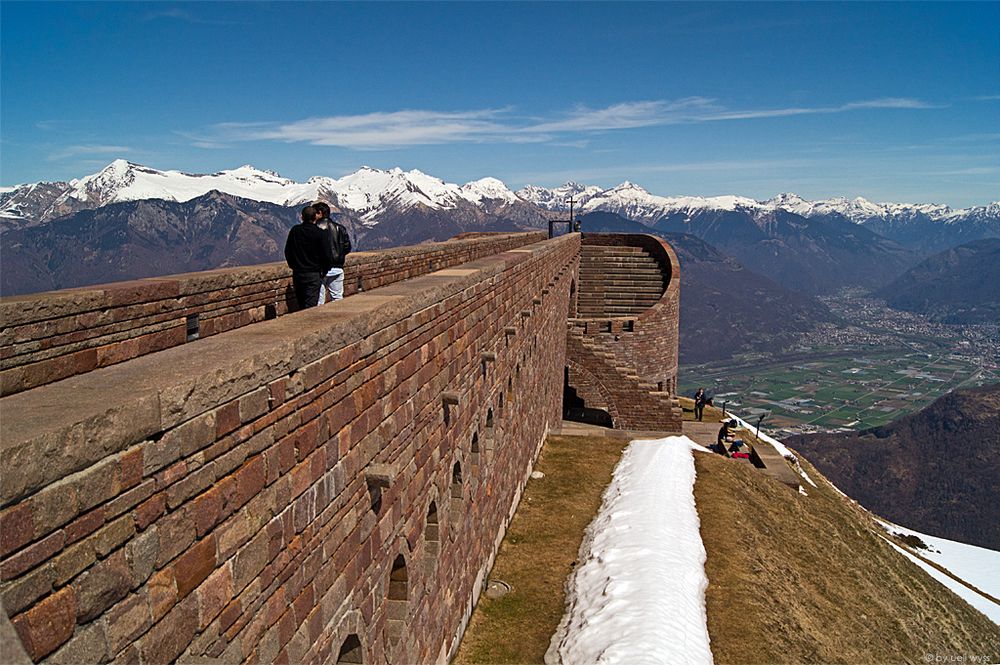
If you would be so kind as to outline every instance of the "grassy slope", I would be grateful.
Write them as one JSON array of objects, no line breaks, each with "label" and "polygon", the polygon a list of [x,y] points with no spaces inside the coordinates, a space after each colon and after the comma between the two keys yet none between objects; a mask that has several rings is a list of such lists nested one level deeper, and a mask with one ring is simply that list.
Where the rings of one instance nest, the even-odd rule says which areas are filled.
[{"label": "grassy slope", "polygon": [[[712,648],[716,663],[879,663],[924,662],[927,655],[985,657],[987,663],[1000,659],[1000,629],[892,550],[864,512],[841,497],[826,481],[819,481],[820,489],[806,485],[809,496],[801,495],[745,466],[716,456],[696,455],[697,480],[695,493],[708,560],[705,566],[710,583],[706,595]],[[822,477],[808,462],[802,462],[814,480]]]},{"label": "grassy slope", "polygon": [[544,478],[529,480],[519,507],[498,553],[491,578],[512,584],[513,591],[501,599],[480,598],[454,663],[542,663],[545,652],[563,614],[565,605],[565,582],[573,568],[586,527],[597,513],[603,492],[626,444],[620,440],[584,437],[549,436],[534,468],[546,474]]}]

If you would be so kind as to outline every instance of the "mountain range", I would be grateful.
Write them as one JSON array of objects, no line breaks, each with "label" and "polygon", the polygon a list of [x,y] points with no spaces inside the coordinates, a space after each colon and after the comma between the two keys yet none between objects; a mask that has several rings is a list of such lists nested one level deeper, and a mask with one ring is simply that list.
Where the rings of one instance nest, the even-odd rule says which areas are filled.
[{"label": "mountain range", "polygon": [[[461,232],[542,229],[551,217],[567,218],[567,199],[573,198],[585,231],[626,231],[658,234],[675,243],[685,271],[685,319],[692,328],[682,329],[684,361],[699,362],[786,344],[794,335],[830,318],[829,311],[812,296],[854,285],[877,291],[943,245],[947,248],[983,238],[1000,238],[1000,203],[958,210],[938,205],[876,204],[860,199],[809,201],[788,193],[763,202],[744,197],[662,197],[629,182],[609,189],[572,183],[551,189],[530,185],[514,192],[494,177],[457,185],[414,170],[364,168],[338,179],[318,175],[300,183],[250,166],[204,175],[158,170],[118,159],[98,173],[68,182],[43,182],[0,189],[0,260],[0,293],[11,295],[126,279],[280,260],[287,229],[298,221],[298,207],[319,198],[329,201],[361,250],[447,239]],[[733,305],[726,313],[717,304],[727,299]]]},{"label": "mountain range", "polygon": [[[924,243],[913,238],[924,235],[930,225],[942,235],[993,237],[1000,235],[1000,202],[957,210],[938,204],[873,203],[861,198],[808,201],[794,194],[781,194],[765,202],[739,196],[697,197],[667,197],[656,195],[629,181],[609,189],[572,183],[551,189],[530,185],[514,192],[498,179],[487,177],[459,186],[415,170],[365,168],[340,178],[315,176],[302,183],[248,165],[211,174],[189,174],[178,171],[161,171],[119,159],[95,174],[67,182],[44,182],[0,188],[0,223],[6,228],[38,225],[70,213],[122,201],[156,199],[185,202],[214,190],[241,197],[290,207],[320,198],[327,199],[371,226],[388,212],[417,208],[441,211],[468,211],[470,207],[487,214],[537,226],[543,225],[549,213],[568,211],[568,199],[573,196],[580,212],[607,211],[652,227],[665,219],[694,216],[705,213],[741,212],[757,219],[782,211],[808,219],[839,218],[909,246]],[[947,242],[936,237],[933,243]]]}]

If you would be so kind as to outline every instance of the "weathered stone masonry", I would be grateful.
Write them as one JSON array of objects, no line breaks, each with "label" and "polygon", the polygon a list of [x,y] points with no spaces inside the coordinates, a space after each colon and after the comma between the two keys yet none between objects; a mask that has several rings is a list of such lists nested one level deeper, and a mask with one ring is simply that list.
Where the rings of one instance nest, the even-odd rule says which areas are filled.
[{"label": "weathered stone masonry", "polygon": [[567,359],[569,384],[588,405],[608,411],[617,429],[680,431],[682,414],[676,399],[679,325],[680,267],[674,250],[664,241],[652,236],[633,234],[584,234],[576,307],[570,320]]},{"label": "weathered stone masonry", "polygon": [[[0,398],[0,628],[1,662],[16,662],[20,646],[35,663],[163,662],[206,657],[232,663],[305,662],[424,663],[444,661],[454,652],[546,432],[559,425],[565,367],[590,363],[620,401],[632,390],[639,408],[625,415],[635,419],[670,399],[631,369],[610,379],[606,368],[627,365],[630,351],[659,352],[641,333],[597,349],[603,332],[574,333],[580,271],[581,238],[579,233],[544,241],[535,233],[462,238],[361,257],[347,285],[364,275],[365,289],[342,302],[268,320],[264,310],[287,285],[287,274],[272,266],[173,277],[102,289],[47,294],[24,309],[68,335],[61,346],[126,344],[113,363]],[[87,323],[106,325],[74,307],[124,321],[144,311],[134,290],[177,291],[155,299],[173,315],[202,305],[202,321],[221,320],[213,335],[154,353],[129,345],[150,331],[137,322],[116,341],[87,335]],[[676,301],[676,265],[653,312],[636,314],[630,333],[669,331]],[[253,298],[238,290],[260,271],[274,270],[273,282]],[[672,358],[646,369],[676,376],[675,332]],[[37,325],[34,329],[37,340],[52,338],[52,330]],[[15,323],[5,320],[4,340],[13,340]],[[201,305],[182,293],[198,293]]]},{"label": "weathered stone masonry", "polygon": [[[0,299],[0,395],[8,395],[188,342],[189,328],[196,329],[199,339],[279,316],[294,308],[289,271],[283,262],[129,281],[55,292],[42,295],[34,294]],[[346,262],[345,294],[349,295],[376,288],[541,240],[542,233],[467,235],[451,241],[375,252],[350,253]]]},{"label": "weathered stone masonry", "polygon": [[0,400],[3,430],[0,464],[0,598],[25,649],[34,662],[169,662],[183,656],[210,656],[228,662],[433,662],[453,652],[545,432],[559,421],[571,283],[577,281],[578,234],[500,252],[354,296],[339,303],[251,325],[28,390]]}]

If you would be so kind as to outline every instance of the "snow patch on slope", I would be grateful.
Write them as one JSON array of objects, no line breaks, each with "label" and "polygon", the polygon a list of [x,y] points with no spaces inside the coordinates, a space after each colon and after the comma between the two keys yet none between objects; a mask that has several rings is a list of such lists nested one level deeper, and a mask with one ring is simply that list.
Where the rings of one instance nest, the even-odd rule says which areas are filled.
[{"label": "snow patch on slope", "polygon": [[985,548],[929,535],[876,518],[876,520],[887,532],[918,537],[931,549],[918,551],[919,555],[945,568],[953,574],[995,598],[1000,598],[1000,552]]},{"label": "snow patch on slope", "polygon": [[949,589],[967,603],[985,615],[996,624],[1000,625],[1000,606],[968,588],[886,538],[885,540],[898,552],[928,573],[931,577]]},{"label": "snow patch on slope", "polygon": [[616,468],[597,517],[588,529],[589,551],[570,582],[569,607],[558,649],[562,662],[568,665],[602,663],[712,663],[704,593],[708,583],[704,568],[706,557],[693,495],[695,472],[692,450],[708,451],[682,435],[658,440],[635,440],[628,446]]}]

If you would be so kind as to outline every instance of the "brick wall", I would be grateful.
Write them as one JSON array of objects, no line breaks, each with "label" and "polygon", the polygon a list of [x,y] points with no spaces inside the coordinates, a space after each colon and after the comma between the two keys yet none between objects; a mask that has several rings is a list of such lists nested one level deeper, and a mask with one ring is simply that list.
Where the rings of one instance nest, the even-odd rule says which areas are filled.
[{"label": "brick wall", "polygon": [[[673,249],[663,240],[653,236],[633,234],[584,234],[583,245],[594,247],[639,247],[660,265],[663,276],[664,291],[656,303],[636,314],[618,317],[570,318],[569,382],[584,400],[599,401],[595,406],[607,410],[614,420],[616,428],[680,431],[681,411],[675,400],[677,380],[679,324],[680,266]],[[586,298],[585,287],[581,286],[579,297]]]},{"label": "brick wall", "polygon": [[0,598],[22,643],[34,662],[169,662],[178,657],[209,656],[235,662],[335,662],[360,655],[364,662],[430,662],[452,654],[546,430],[559,422],[566,338],[563,332],[578,261],[580,237],[571,235],[514,249],[353,296],[338,303],[247,326],[0,399],[5,434],[0,444]]},{"label": "brick wall", "polygon": [[[7,395],[182,344],[188,340],[187,318],[197,316],[200,339],[278,316],[295,309],[289,269],[282,263],[276,263],[177,275],[0,299],[0,395]],[[369,290],[541,240],[544,233],[470,235],[446,242],[349,255],[345,267],[345,294]]]}]

